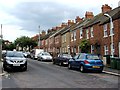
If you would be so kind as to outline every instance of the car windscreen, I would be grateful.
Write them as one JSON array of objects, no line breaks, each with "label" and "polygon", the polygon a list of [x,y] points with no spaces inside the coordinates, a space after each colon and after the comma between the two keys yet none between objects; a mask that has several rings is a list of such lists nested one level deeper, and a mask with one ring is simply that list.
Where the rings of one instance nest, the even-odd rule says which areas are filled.
[{"label": "car windscreen", "polygon": [[99,60],[100,58],[99,59],[98,55],[86,55],[86,59],[93,60]]},{"label": "car windscreen", "polygon": [[24,57],[22,53],[20,52],[7,52],[6,56],[9,57]]}]

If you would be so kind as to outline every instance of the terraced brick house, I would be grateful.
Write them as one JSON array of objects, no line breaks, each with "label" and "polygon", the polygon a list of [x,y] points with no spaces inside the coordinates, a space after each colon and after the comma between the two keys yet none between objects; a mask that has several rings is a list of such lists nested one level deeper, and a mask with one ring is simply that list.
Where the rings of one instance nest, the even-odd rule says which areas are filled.
[{"label": "terraced brick house", "polygon": [[70,30],[75,24],[73,20],[68,20],[67,25],[68,26],[64,29],[66,30],[64,30],[59,34],[61,34],[62,42],[61,40],[61,45],[62,53],[69,53],[69,55],[71,51],[70,50]]},{"label": "terraced brick house", "polygon": [[[118,56],[119,48],[118,49],[119,41],[120,37],[118,36],[120,35],[119,32],[120,31],[118,27],[119,18],[118,15],[119,7],[115,9],[111,10],[111,7],[106,4],[104,5],[103,5],[101,9],[102,9],[102,12],[94,17],[84,28],[85,30],[86,28],[86,40],[87,38],[90,42],[91,46],[90,51],[91,53],[100,54],[102,56],[107,55],[111,55],[111,50],[115,51],[114,52],[114,55]],[[112,16],[113,20],[113,24],[115,28],[114,29],[114,34],[113,39],[114,43],[113,41],[114,45],[112,47],[111,44],[111,40],[110,27],[110,23],[109,18],[104,15],[106,13],[107,13]]]},{"label": "terraced brick house", "polygon": [[[85,19],[82,18],[76,17],[76,25],[70,30],[71,35],[70,33],[71,37],[70,44],[71,49],[71,53],[77,53],[81,52],[79,46],[81,42],[82,39],[84,39],[84,34],[83,27],[87,22],[88,24],[88,22],[90,19],[91,17],[92,19],[93,15],[92,13],[92,18],[91,15],[89,15],[90,17],[86,16],[88,17],[85,17]],[[79,18],[79,23],[77,20]]]},{"label": "terraced brick house", "polygon": [[[104,12],[111,16],[113,21],[113,25],[114,27],[112,31],[110,29],[110,18],[109,18],[104,15],[102,18],[101,23],[100,21],[100,26],[102,29],[101,28],[102,32],[102,36],[101,40],[102,38],[101,46],[102,46],[101,50],[101,54],[104,55],[111,55],[113,50],[113,54],[116,56],[119,56],[120,58],[120,24],[119,26],[120,22],[120,6],[108,12]],[[113,34],[113,45],[111,41],[112,38],[111,37]]]}]

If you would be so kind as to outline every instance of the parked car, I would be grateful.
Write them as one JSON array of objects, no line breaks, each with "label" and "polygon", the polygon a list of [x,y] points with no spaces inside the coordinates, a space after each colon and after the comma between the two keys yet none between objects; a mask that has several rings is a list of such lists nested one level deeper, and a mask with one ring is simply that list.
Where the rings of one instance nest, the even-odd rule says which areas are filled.
[{"label": "parked car", "polygon": [[3,62],[3,67],[5,71],[10,70],[17,69],[21,69],[25,71],[27,70],[27,61],[22,52],[16,51],[7,51],[4,57]]},{"label": "parked car", "polygon": [[68,68],[70,69],[73,68],[77,68],[82,72],[86,72],[84,71],[91,70],[101,72],[103,71],[103,66],[104,68],[103,61],[97,56],[99,55],[93,54],[81,53],[77,55],[76,56],[69,60],[68,64]]},{"label": "parked car", "polygon": [[52,61],[53,58],[52,57],[48,52],[40,52],[37,56],[37,60],[40,61],[38,60],[45,61]]},{"label": "parked car", "polygon": [[62,65],[68,65],[69,58],[70,59],[73,57],[69,54],[58,54],[58,56],[53,59],[53,64],[57,64],[61,66]]}]

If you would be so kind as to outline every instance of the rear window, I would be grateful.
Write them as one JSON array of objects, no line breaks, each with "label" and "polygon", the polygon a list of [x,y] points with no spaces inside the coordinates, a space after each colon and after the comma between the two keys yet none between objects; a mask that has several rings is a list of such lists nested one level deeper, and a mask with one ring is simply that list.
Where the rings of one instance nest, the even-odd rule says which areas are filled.
[{"label": "rear window", "polygon": [[72,58],[72,56],[68,54],[63,54],[62,58],[63,57],[68,58]]},{"label": "rear window", "polygon": [[99,60],[100,58],[99,59],[98,55],[86,55],[86,59],[93,60]]}]

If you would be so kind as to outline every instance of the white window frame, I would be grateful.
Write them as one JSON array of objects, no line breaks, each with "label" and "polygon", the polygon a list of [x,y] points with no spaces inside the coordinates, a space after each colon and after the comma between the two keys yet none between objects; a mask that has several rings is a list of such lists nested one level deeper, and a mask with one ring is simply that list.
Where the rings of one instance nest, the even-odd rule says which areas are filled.
[{"label": "white window frame", "polygon": [[109,54],[108,50],[108,46],[106,45],[104,45],[104,54],[107,55]]},{"label": "white window frame", "polygon": [[107,33],[108,27],[107,29],[107,24],[105,24],[103,25],[104,33],[104,37],[108,37],[108,31]]},{"label": "white window frame", "polygon": [[62,35],[62,43],[64,43],[64,35]]},{"label": "white window frame", "polygon": [[94,37],[93,28],[92,26],[90,29],[90,33],[91,37]]},{"label": "white window frame", "polygon": [[64,36],[64,42],[66,42],[66,33]]},{"label": "white window frame", "polygon": [[73,41],[74,37],[73,36],[73,32],[71,32],[71,41]]},{"label": "white window frame", "polygon": [[74,33],[73,38],[74,36],[74,40],[76,40],[76,31],[72,32]]},{"label": "white window frame", "polygon": [[89,31],[90,30],[86,29],[86,38],[89,39]]},{"label": "white window frame", "polygon": [[83,38],[83,31],[81,27],[80,32],[80,39]]}]

